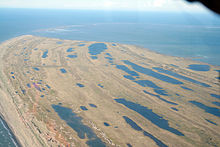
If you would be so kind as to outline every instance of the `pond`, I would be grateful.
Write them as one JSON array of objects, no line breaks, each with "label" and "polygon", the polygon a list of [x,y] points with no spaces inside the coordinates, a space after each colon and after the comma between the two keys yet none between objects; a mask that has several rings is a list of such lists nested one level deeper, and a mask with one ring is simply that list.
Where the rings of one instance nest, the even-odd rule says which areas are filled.
[{"label": "pond", "polygon": [[65,107],[64,107],[60,105],[54,105],[53,103],[52,107],[62,120],[64,120],[73,130],[77,132],[78,137],[81,139],[88,139],[88,141],[86,141],[86,144],[91,147],[104,147],[106,146],[104,142],[99,138],[97,136],[90,127],[89,127],[82,122],[83,118],[77,115],[76,113],[72,112],[72,109]]},{"label": "pond", "polygon": [[126,99],[120,98],[118,99],[113,99],[118,103],[119,103],[136,112],[143,116],[143,117],[147,119],[157,126],[163,129],[175,134],[179,136],[184,136],[184,134],[174,128],[170,127],[168,123],[168,120],[167,120],[155,113],[150,109],[146,107],[139,104],[133,103],[135,102],[127,101]]}]

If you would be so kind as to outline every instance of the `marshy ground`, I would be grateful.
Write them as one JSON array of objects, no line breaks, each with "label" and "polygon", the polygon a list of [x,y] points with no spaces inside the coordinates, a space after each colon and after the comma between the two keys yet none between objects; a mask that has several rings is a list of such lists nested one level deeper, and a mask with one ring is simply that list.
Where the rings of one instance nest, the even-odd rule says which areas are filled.
[{"label": "marshy ground", "polygon": [[11,125],[14,132],[17,137],[24,146],[30,145],[35,146],[90,146],[94,147],[103,146],[132,146],[136,147],[151,146],[157,146],[161,147],[166,146],[220,146],[220,118],[219,67],[178,57],[165,56],[136,46],[112,43],[64,40],[27,35],[12,39],[1,44],[0,48],[1,52],[0,81],[1,110],[2,114],[6,116],[6,121]]}]

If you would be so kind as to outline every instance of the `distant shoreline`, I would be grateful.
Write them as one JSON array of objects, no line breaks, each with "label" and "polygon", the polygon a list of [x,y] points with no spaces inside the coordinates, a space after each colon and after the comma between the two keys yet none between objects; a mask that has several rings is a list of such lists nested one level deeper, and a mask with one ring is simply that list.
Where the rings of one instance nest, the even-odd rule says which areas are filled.
[{"label": "distant shoreline", "polygon": [[1,113],[0,111],[0,120],[1,122],[7,130],[8,132],[10,137],[15,145],[15,146],[19,147],[23,147],[22,146],[20,142],[15,135],[12,128],[11,128],[4,118],[4,117]]}]

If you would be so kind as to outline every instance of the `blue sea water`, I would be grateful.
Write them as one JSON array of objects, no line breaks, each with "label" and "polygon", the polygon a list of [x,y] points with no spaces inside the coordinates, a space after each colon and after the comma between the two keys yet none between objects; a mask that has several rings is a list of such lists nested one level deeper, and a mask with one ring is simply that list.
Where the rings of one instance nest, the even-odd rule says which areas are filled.
[{"label": "blue sea water", "polygon": [[26,34],[31,34],[40,36],[53,37],[64,39],[68,39],[90,41],[103,41],[138,45],[163,54],[185,57],[196,58],[195,60],[198,60],[216,65],[220,65],[220,57],[219,59],[220,51],[220,18],[210,12],[211,13],[167,12],[160,12],[124,11],[118,12],[120,11],[73,10],[58,10],[36,9],[16,9],[0,8],[0,42],[4,41],[13,37]]},{"label": "blue sea water", "polygon": [[6,123],[0,115],[0,147],[19,147],[21,146],[17,141],[15,137],[11,131]]}]

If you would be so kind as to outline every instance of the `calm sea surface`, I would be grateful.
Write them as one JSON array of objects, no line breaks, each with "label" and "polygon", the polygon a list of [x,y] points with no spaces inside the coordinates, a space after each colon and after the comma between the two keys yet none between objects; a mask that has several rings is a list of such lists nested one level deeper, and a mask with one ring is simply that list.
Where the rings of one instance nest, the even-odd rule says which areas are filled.
[{"label": "calm sea surface", "polygon": [[[0,43],[11,38],[21,35],[29,34],[48,37],[54,37],[63,39],[67,39],[91,41],[101,41],[131,44],[141,46],[160,53],[168,55],[192,58],[195,60],[206,62],[215,65],[220,65],[220,17],[213,14],[196,14],[184,12],[177,13],[165,12],[132,12],[126,11],[122,12],[118,11],[96,11],[74,10],[56,10],[34,9],[8,9],[0,8]],[[11,138],[7,133],[7,129],[0,122],[0,145],[9,143],[12,147],[14,142],[3,138],[6,137]]]}]

